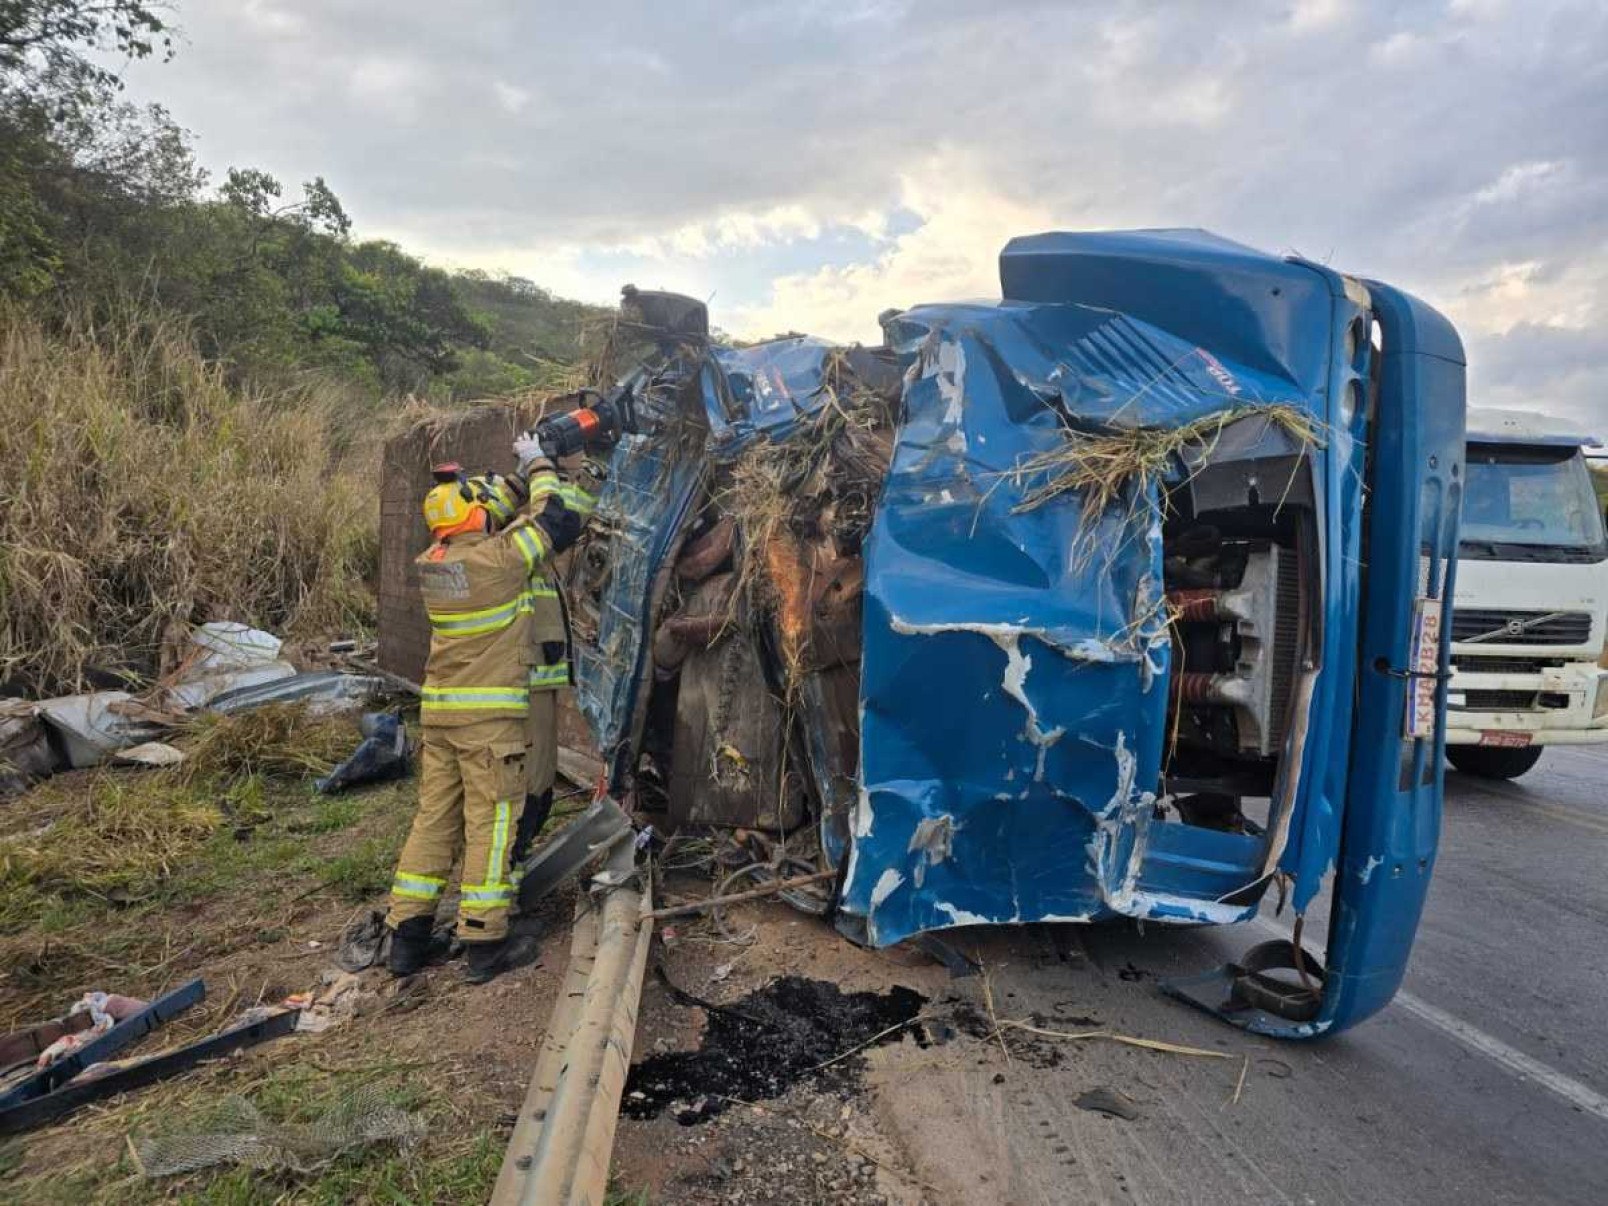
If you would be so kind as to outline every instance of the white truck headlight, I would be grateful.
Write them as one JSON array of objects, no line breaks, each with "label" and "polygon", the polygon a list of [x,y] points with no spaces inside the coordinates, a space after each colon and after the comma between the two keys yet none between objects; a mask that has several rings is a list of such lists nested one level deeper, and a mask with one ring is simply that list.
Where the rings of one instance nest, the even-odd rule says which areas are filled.
[{"label": "white truck headlight", "polygon": [[1608,674],[1603,674],[1598,680],[1593,712],[1594,719],[1608,716]]}]

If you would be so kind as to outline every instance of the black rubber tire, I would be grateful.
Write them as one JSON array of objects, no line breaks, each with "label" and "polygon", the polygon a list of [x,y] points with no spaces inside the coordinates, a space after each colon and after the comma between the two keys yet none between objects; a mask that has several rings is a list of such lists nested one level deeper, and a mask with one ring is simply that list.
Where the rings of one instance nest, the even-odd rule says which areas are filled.
[{"label": "black rubber tire", "polygon": [[1486,779],[1507,780],[1516,778],[1533,768],[1541,757],[1543,747],[1506,748],[1471,745],[1446,746],[1446,757],[1453,767],[1467,774]]}]

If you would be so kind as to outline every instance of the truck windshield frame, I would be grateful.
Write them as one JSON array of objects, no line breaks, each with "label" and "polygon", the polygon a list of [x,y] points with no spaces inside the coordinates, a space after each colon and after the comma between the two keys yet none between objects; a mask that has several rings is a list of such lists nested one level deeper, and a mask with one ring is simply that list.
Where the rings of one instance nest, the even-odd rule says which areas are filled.
[{"label": "truck windshield frame", "polygon": [[1459,553],[1463,559],[1544,562],[1593,563],[1608,559],[1608,538],[1584,456],[1579,448],[1534,446],[1470,442],[1467,452],[1467,472]]}]

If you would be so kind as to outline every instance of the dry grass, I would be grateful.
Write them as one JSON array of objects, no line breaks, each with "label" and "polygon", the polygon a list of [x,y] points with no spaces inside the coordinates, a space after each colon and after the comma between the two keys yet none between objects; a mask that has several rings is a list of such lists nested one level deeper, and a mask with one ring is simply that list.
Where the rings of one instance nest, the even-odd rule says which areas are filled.
[{"label": "dry grass", "polygon": [[182,767],[188,777],[232,777],[258,775],[294,777],[325,775],[357,746],[361,734],[351,715],[317,716],[301,703],[269,704],[249,711],[227,715],[203,712],[192,721],[183,744],[188,756]]},{"label": "dry grass", "polygon": [[891,441],[877,434],[891,425],[890,401],[860,384],[839,353],[833,355],[823,372],[823,406],[782,442],[763,441],[745,452],[732,468],[726,486],[713,498],[718,507],[736,519],[741,537],[736,564],[738,579],[734,608],[742,601],[778,621],[789,685],[794,685],[805,654],[809,621],[806,597],[811,545],[831,540],[844,552],[855,551],[866,535],[891,455]]},{"label": "dry grass", "polygon": [[45,829],[0,840],[0,891],[19,902],[28,894],[26,889],[67,892],[123,903],[147,897],[159,889],[180,862],[205,842],[224,820],[222,800],[211,784],[187,783],[175,772],[102,772]]},{"label": "dry grass", "polygon": [[202,359],[183,325],[159,317],[133,316],[97,328],[84,319],[54,331],[15,310],[0,310],[0,464],[6,465],[0,509],[0,674],[39,692],[74,688],[89,664],[156,669],[166,637],[180,625],[226,617],[289,633],[346,629],[370,620],[373,604],[365,582],[377,562],[375,454],[379,444],[334,388],[312,384],[279,394],[232,390],[219,367]]},{"label": "dry grass", "polygon": [[1015,509],[1018,513],[1033,510],[1070,492],[1080,496],[1089,522],[1099,518],[1130,491],[1140,495],[1171,472],[1179,455],[1192,450],[1208,456],[1227,425],[1254,416],[1291,434],[1301,445],[1319,445],[1322,441],[1321,425],[1307,412],[1286,404],[1262,404],[1225,409],[1176,427],[1131,427],[1093,433],[1066,428],[1062,446],[1025,459],[1011,472],[1019,483],[1032,483]]},{"label": "dry grass", "polygon": [[[33,892],[79,895],[124,904],[157,896],[178,867],[227,823],[249,829],[271,816],[263,779],[303,780],[326,772],[353,749],[361,736],[353,716],[316,717],[301,703],[272,705],[234,716],[201,715],[178,741],[188,755],[183,765],[159,770],[106,769],[84,780],[65,782],[59,811],[47,807],[57,794],[55,783],[38,788],[15,807],[44,805],[49,819],[31,831],[0,838],[0,889],[14,905]],[[0,908],[0,929],[5,929],[12,909]]]}]

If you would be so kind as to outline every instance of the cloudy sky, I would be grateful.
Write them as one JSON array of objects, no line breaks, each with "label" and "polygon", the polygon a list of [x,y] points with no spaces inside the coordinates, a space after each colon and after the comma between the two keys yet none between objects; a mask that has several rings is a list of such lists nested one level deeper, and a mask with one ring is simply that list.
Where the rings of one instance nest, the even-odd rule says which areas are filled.
[{"label": "cloudy sky", "polygon": [[507,270],[568,295],[610,303],[626,280],[709,297],[715,323],[744,336],[793,329],[874,340],[879,310],[924,301],[997,295],[996,254],[1009,235],[1047,229],[1198,225],[1275,252],[1295,252],[1417,292],[1454,317],[1470,350],[1474,404],[1542,407],[1608,423],[1608,4],[1541,0],[1156,0],[706,0],[702,2],[498,0],[178,0],[185,41],[175,62],[130,69],[131,94],[163,102],[194,134],[205,166],[261,166],[289,181],[326,176],[365,235],[389,237],[440,265]]}]

